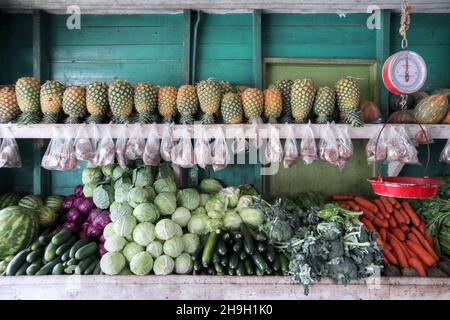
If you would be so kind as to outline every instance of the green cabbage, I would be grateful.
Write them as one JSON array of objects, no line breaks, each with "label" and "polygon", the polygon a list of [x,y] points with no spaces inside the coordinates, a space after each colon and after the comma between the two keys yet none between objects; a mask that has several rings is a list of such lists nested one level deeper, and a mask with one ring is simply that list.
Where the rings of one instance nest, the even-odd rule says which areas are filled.
[{"label": "green cabbage", "polygon": [[234,208],[237,206],[239,199],[240,192],[239,188],[233,187],[228,187],[223,189],[219,192],[222,194],[227,198],[228,202],[228,207],[230,208]]},{"label": "green cabbage", "polygon": [[144,222],[137,224],[133,231],[132,236],[134,241],[138,244],[142,246],[146,246],[150,243],[155,239],[155,226],[150,222]]},{"label": "green cabbage", "polygon": [[126,265],[119,274],[120,275],[133,275],[133,274],[130,269],[129,269]]},{"label": "green cabbage", "polygon": [[162,255],[155,259],[153,266],[153,270],[156,276],[157,275],[167,275],[172,273],[174,269],[174,260],[170,257],[166,255]]},{"label": "green cabbage", "polygon": [[112,222],[107,225],[106,226],[103,231],[103,235],[105,239],[107,239],[117,234],[115,233],[114,228],[114,224]]},{"label": "green cabbage", "polygon": [[184,245],[184,252],[188,253],[189,254],[193,254],[197,251],[200,246],[200,237],[196,234],[191,233],[187,233],[182,236],[182,240]]},{"label": "green cabbage", "polygon": [[113,174],[113,170],[114,170],[116,165],[114,164],[110,164],[108,165],[102,166],[101,168],[103,175],[107,178],[111,178]]},{"label": "green cabbage", "polygon": [[133,257],[137,254],[145,250],[144,249],[144,248],[135,242],[128,242],[130,243],[126,244],[122,251],[123,254],[128,262],[130,262]]},{"label": "green cabbage", "polygon": [[193,268],[193,261],[192,257],[188,254],[184,253],[182,254],[176,258],[175,263],[175,273],[180,274],[187,274],[191,272]]},{"label": "green cabbage", "polygon": [[113,171],[113,178],[115,182],[121,178],[126,177],[130,177],[130,173],[131,173],[129,168],[123,168],[119,166],[116,166]]},{"label": "green cabbage", "polygon": [[153,204],[149,203],[143,203],[141,204],[140,204],[134,209],[133,214],[138,221],[141,222],[150,222],[154,223],[159,219],[160,215],[158,209]]},{"label": "green cabbage", "polygon": [[114,202],[114,188],[109,185],[100,185],[95,188],[93,195],[93,201],[96,207],[102,209],[108,209],[113,202]]},{"label": "green cabbage", "polygon": [[220,183],[220,182],[214,179],[203,179],[200,184],[200,190],[204,193],[211,194],[215,194],[219,192],[223,187]]},{"label": "green cabbage", "polygon": [[176,235],[180,227],[176,223],[169,219],[162,219],[156,224],[155,229],[156,237],[161,240],[168,240]]},{"label": "green cabbage", "polygon": [[178,192],[177,197],[177,202],[179,206],[186,208],[192,211],[196,209],[200,204],[200,195],[195,189],[191,188],[186,188],[188,189],[183,189]]},{"label": "green cabbage", "polygon": [[155,259],[163,254],[163,246],[161,242],[157,241],[153,241],[146,247],[146,251],[150,253],[152,256]]},{"label": "green cabbage", "polygon": [[133,184],[137,187],[143,187],[152,186],[154,181],[151,167],[147,166],[144,167],[133,169]]},{"label": "green cabbage", "polygon": [[259,209],[251,208],[244,208],[239,211],[239,214],[243,222],[247,225],[254,229],[258,228],[263,225],[264,221],[264,216],[263,212]]},{"label": "green cabbage", "polygon": [[161,162],[158,168],[157,180],[158,179],[167,178],[173,180],[175,180],[175,176],[174,176],[172,168],[170,164],[166,162]]},{"label": "green cabbage", "polygon": [[204,207],[202,206],[203,207],[199,207],[192,212],[192,215],[199,214],[204,214],[206,215],[207,213]]},{"label": "green cabbage", "polygon": [[119,235],[125,237],[131,237],[133,231],[136,225],[136,220],[133,215],[128,214],[121,217],[116,221],[114,223],[114,231]]},{"label": "green cabbage", "polygon": [[122,250],[126,244],[127,242],[124,237],[121,236],[116,234],[111,234],[106,240],[104,244],[105,249],[109,252],[117,252]]},{"label": "green cabbage", "polygon": [[247,208],[251,206],[253,204],[253,200],[252,196],[246,195],[242,196],[241,196],[239,200],[237,205],[237,209],[238,211],[241,209]]},{"label": "green cabbage", "polygon": [[206,203],[210,197],[210,195],[203,193],[201,193],[200,196],[200,206],[204,206],[203,207],[207,204]]},{"label": "green cabbage", "polygon": [[224,222],[224,227],[228,230],[233,230],[231,231],[239,230],[242,220],[238,213],[237,213],[233,211],[228,211],[225,213]]},{"label": "green cabbage", "polygon": [[102,181],[103,179],[103,174],[101,168],[84,168],[82,172],[82,182],[83,184],[94,183],[98,183]]},{"label": "green cabbage", "polygon": [[208,225],[210,219],[207,214],[197,213],[199,214],[192,215],[192,216],[188,223],[187,227],[189,232],[192,233],[199,235],[199,236],[207,234],[209,232]]},{"label": "green cabbage", "polygon": [[174,193],[178,190],[177,189],[175,182],[171,179],[167,178],[162,178],[164,179],[159,179],[155,181],[153,186],[157,194],[161,193],[166,192]]},{"label": "green cabbage", "polygon": [[218,214],[222,213],[222,214],[227,210],[228,202],[228,198],[226,197],[222,194],[218,194],[208,200],[205,206],[205,208],[209,216],[213,218],[216,218]]},{"label": "green cabbage", "polygon": [[132,215],[133,213],[133,208],[127,203],[126,202],[122,203],[113,202],[110,207],[110,217],[112,222],[116,221],[123,216],[128,215]]},{"label": "green cabbage", "polygon": [[144,251],[144,252],[137,253],[137,254],[133,256],[130,262],[130,271],[137,275],[147,275],[152,270],[153,266],[153,259],[150,253]]},{"label": "green cabbage", "polygon": [[220,228],[222,228],[224,225],[223,219],[209,219],[207,226],[208,230],[208,232],[215,231]]},{"label": "green cabbage", "polygon": [[129,191],[128,196],[128,203],[129,203],[131,207],[136,208],[139,204],[143,203],[147,203],[153,200],[151,191],[148,189],[140,187],[134,187]]},{"label": "green cabbage", "polygon": [[128,200],[128,195],[132,187],[133,187],[132,184],[128,183],[123,183],[121,184],[115,188],[115,201],[119,203],[127,202]]},{"label": "green cabbage", "polygon": [[89,197],[89,198],[93,197],[94,191],[97,186],[97,183],[88,183],[83,186],[83,193],[85,197]]},{"label": "green cabbage", "polygon": [[175,258],[179,256],[184,250],[184,245],[181,237],[177,236],[174,237],[164,242],[163,247],[163,253],[173,258]]},{"label": "green cabbage", "polygon": [[154,201],[154,203],[158,209],[162,216],[163,215],[170,215],[174,212],[177,207],[176,202],[176,198],[174,194],[165,192],[163,193],[159,193],[156,197]]},{"label": "green cabbage", "polygon": [[183,207],[178,207],[172,215],[171,218],[171,220],[178,224],[178,225],[182,227],[186,227],[191,217],[191,214],[189,210]]},{"label": "green cabbage", "polygon": [[149,193],[150,202],[153,202],[156,196],[156,193],[153,187],[151,186],[147,186],[143,188]]},{"label": "green cabbage", "polygon": [[126,264],[126,262],[125,258],[121,253],[117,252],[109,252],[105,254],[101,257],[100,263],[101,269],[105,274],[112,275],[116,275],[120,273],[124,268]]},{"label": "green cabbage", "polygon": [[114,182],[114,187],[115,189],[119,188],[122,184],[128,184],[132,185],[132,183],[131,178],[128,177],[124,177],[119,179]]}]

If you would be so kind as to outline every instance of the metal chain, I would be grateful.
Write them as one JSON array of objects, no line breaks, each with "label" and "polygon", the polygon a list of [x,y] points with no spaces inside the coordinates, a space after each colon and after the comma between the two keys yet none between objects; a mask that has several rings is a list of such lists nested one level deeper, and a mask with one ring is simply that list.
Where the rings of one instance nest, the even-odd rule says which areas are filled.
[{"label": "metal chain", "polygon": [[402,49],[406,49],[408,45],[407,37],[406,35],[409,28],[410,22],[410,13],[411,7],[408,1],[406,0],[402,0],[402,5],[401,20],[400,25],[399,32],[402,37],[402,41],[401,43]]},{"label": "metal chain", "polygon": [[407,101],[408,95],[401,95],[400,106],[401,110],[404,111],[407,109]]}]

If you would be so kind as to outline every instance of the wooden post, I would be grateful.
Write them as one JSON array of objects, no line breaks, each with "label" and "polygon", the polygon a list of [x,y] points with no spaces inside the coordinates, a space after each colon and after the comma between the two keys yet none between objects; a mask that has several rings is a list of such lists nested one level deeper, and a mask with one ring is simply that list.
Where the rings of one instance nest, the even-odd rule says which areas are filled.
[{"label": "wooden post", "polygon": [[382,79],[382,74],[381,70],[385,60],[389,57],[390,53],[390,26],[391,10],[381,10],[380,14],[381,24],[381,28],[376,30],[376,53],[377,59],[379,66],[377,74],[378,79],[379,97],[378,103],[384,118],[387,119],[389,112],[389,93],[383,84]]},{"label": "wooden post", "polygon": [[262,30],[261,32],[262,26],[262,17],[261,10],[254,10],[253,13],[253,66],[254,86],[262,90]]},{"label": "wooden post", "polygon": [[184,52],[183,59],[183,78],[185,83],[191,83],[191,40],[191,10],[188,9],[183,11],[183,48]]}]

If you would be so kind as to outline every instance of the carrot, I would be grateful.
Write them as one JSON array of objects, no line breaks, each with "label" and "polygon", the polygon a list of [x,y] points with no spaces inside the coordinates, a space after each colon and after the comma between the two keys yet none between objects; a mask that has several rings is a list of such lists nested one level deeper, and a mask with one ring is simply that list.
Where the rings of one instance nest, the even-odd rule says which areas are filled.
[{"label": "carrot", "polygon": [[390,231],[399,241],[405,241],[406,238],[404,233],[398,228],[391,228]]},{"label": "carrot", "polygon": [[402,203],[401,204],[404,210],[410,218],[411,221],[414,226],[419,227],[421,222],[420,218],[418,216],[407,201],[402,201]]},{"label": "carrot", "polygon": [[397,222],[393,216],[392,215],[389,219],[388,223],[390,224],[388,225],[394,228],[397,227]]},{"label": "carrot", "polygon": [[394,208],[395,207],[396,209],[400,209],[402,207],[399,201],[395,198],[388,198]]},{"label": "carrot", "polygon": [[371,202],[361,197],[355,197],[354,200],[357,204],[370,210],[373,212],[377,212],[378,210],[377,206]]},{"label": "carrot", "polygon": [[385,241],[383,250],[386,249],[392,251],[392,246],[390,245],[386,242]]},{"label": "carrot", "polygon": [[427,237],[426,235],[426,239],[429,244],[433,249],[434,247],[434,240],[432,236],[430,235],[428,235]]},{"label": "carrot", "polygon": [[393,211],[393,215],[398,225],[405,224],[405,221],[403,217],[400,212],[396,209]]},{"label": "carrot", "polygon": [[360,207],[353,201],[348,201],[347,203],[349,204],[352,211],[360,211]]},{"label": "carrot", "polygon": [[419,226],[418,228],[420,232],[424,235],[428,234],[427,233],[424,221],[421,221]]},{"label": "carrot", "polygon": [[342,203],[338,205],[341,207],[341,208],[349,210],[350,209],[350,205],[347,203]]},{"label": "carrot", "polygon": [[385,228],[380,228],[379,231],[380,236],[385,243],[387,240],[387,232]]},{"label": "carrot", "polygon": [[408,259],[408,262],[409,266],[416,270],[420,277],[425,277],[426,275],[425,269],[419,259],[414,257],[412,257]]},{"label": "carrot", "polygon": [[410,229],[407,225],[403,225],[399,226],[400,230],[406,234],[407,233],[411,230]]},{"label": "carrot", "polygon": [[376,212],[375,211],[374,216],[381,220],[385,220],[387,221],[382,213],[378,212]]},{"label": "carrot", "polygon": [[377,227],[385,228],[389,227],[389,224],[387,220],[382,220],[377,217],[373,217],[375,218],[372,221],[374,226],[379,226]]},{"label": "carrot", "polygon": [[385,208],[388,213],[392,213],[394,209],[393,209],[392,205],[386,197],[381,197],[380,199],[383,204]]},{"label": "carrot", "polygon": [[416,236],[419,241],[420,245],[437,261],[439,261],[439,258],[435,252],[432,245],[431,247],[430,245],[426,238],[414,227],[411,228],[412,233]]},{"label": "carrot", "polygon": [[420,241],[417,237],[413,232],[410,232],[407,236],[408,240],[410,240],[420,245],[421,245]]},{"label": "carrot", "polygon": [[434,266],[436,262],[434,258],[420,245],[410,240],[405,241],[407,247],[416,254],[423,263],[428,267]]},{"label": "carrot", "polygon": [[373,220],[375,216],[373,212],[365,208],[362,208],[363,216],[367,218],[367,219],[371,221]]},{"label": "carrot", "polygon": [[360,217],[360,221],[364,224],[366,228],[373,232],[377,232],[376,228],[374,226],[369,220],[364,217],[362,217],[361,219]]},{"label": "carrot", "polygon": [[405,212],[406,211],[402,208],[398,210],[403,217],[404,221],[405,219],[405,224],[408,225],[409,225],[411,221],[409,215]]},{"label": "carrot", "polygon": [[396,265],[398,265],[398,261],[394,255],[389,251],[391,250],[383,249],[383,256],[387,258],[385,259],[388,260],[389,264]]},{"label": "carrot", "polygon": [[344,201],[353,200],[354,198],[354,196],[348,195],[333,195],[332,198],[335,201]]},{"label": "carrot", "polygon": [[391,216],[390,215],[386,210],[380,199],[375,199],[374,202],[377,207],[378,207],[379,211],[380,212],[381,212],[383,216],[387,219]]},{"label": "carrot", "polygon": [[391,236],[389,240],[390,240],[390,245],[392,246],[395,256],[397,259],[400,266],[400,267],[404,268],[408,267],[407,257],[405,251],[402,247],[401,243],[393,236]]}]

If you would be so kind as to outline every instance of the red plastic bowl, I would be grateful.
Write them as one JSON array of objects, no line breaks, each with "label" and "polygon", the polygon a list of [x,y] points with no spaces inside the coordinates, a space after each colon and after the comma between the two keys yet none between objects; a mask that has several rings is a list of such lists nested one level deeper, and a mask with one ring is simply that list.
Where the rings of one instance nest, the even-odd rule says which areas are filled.
[{"label": "red plastic bowl", "polygon": [[374,193],[381,196],[404,198],[415,198],[419,199],[435,197],[443,180],[432,178],[400,177],[374,177],[367,180],[372,186]]}]

